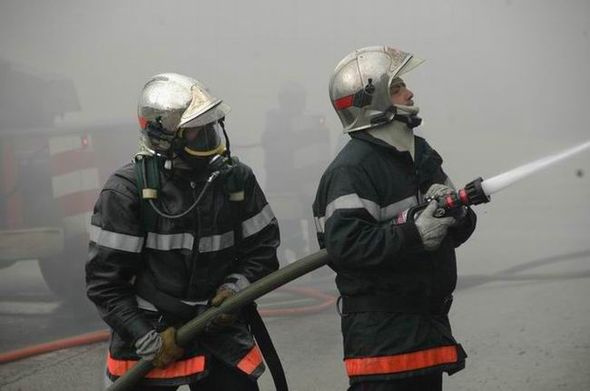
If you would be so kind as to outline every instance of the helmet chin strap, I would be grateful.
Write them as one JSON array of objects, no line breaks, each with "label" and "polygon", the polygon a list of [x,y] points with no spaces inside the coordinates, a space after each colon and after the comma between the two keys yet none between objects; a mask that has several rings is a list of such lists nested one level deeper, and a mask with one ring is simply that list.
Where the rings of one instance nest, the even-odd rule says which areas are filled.
[{"label": "helmet chin strap", "polygon": [[418,127],[422,123],[422,119],[417,115],[420,110],[418,106],[411,106],[401,105],[395,104],[394,106],[396,109],[396,114],[393,121],[398,121],[404,123],[411,129]]},{"label": "helmet chin strap", "polygon": [[408,151],[414,160],[415,146],[413,128],[407,121],[411,121],[415,119],[422,120],[415,115],[419,112],[419,108],[414,106],[407,106],[395,105],[396,109],[396,113],[393,121],[378,127],[369,129],[367,132],[372,136],[394,147],[399,151]]}]

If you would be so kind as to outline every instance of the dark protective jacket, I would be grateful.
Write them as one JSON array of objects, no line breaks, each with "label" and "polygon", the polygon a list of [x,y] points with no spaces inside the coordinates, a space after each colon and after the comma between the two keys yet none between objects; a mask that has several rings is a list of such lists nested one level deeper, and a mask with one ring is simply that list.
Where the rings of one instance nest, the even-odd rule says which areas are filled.
[{"label": "dark protective jacket", "polygon": [[426,252],[414,222],[395,224],[397,215],[424,200],[423,195],[433,183],[450,183],[441,167],[442,159],[421,137],[415,137],[415,164],[408,152],[402,152],[364,132],[354,132],[351,139],[327,169],[321,180],[313,207],[320,246],[327,249],[337,274],[336,281],[343,303],[342,329],[344,340],[345,365],[351,381],[392,379],[439,371],[453,372],[463,368],[466,354],[453,337],[447,315],[457,276],[454,249],[466,240],[475,228],[475,215],[470,209],[457,226],[449,229],[448,235],[436,251]]},{"label": "dark protective jacket", "polygon": [[[187,320],[186,314],[173,313],[137,293],[145,286],[194,307],[194,316],[206,309],[206,304],[224,282],[242,281],[253,282],[277,269],[276,249],[279,244],[279,234],[277,222],[251,170],[240,162],[239,169],[244,181],[244,201],[230,201],[223,176],[213,182],[196,208],[186,216],[176,219],[158,217],[149,229],[142,223],[141,206],[133,162],[121,168],[108,179],[96,203],[91,222],[89,257],[86,267],[87,293],[112,331],[107,370],[109,377],[115,379],[120,376],[140,358],[135,354],[134,342],[152,329],[160,331],[172,325],[177,327]],[[151,384],[174,385],[192,383],[207,374],[207,356],[213,355],[230,366],[234,366],[256,379],[265,370],[261,355],[244,320],[240,319],[229,328],[205,333],[185,349],[185,356],[163,370],[155,369],[145,377]],[[158,202],[165,213],[174,214],[187,210],[203,187],[207,177],[174,169],[171,173],[160,173],[161,188]]]}]

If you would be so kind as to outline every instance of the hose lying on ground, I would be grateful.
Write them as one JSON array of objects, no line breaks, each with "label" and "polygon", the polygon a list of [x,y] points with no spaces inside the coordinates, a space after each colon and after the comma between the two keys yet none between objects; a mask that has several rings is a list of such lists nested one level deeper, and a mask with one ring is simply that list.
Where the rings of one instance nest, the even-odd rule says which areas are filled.
[{"label": "hose lying on ground", "polygon": [[[75,336],[14,350],[0,354],[0,365],[29,357],[69,348],[107,341],[110,336],[110,330],[100,330]],[[260,309],[259,311],[262,317],[280,317],[306,315],[320,312],[334,304],[337,298],[316,289],[307,287],[283,287],[277,290],[313,299],[319,303],[297,307]]]}]

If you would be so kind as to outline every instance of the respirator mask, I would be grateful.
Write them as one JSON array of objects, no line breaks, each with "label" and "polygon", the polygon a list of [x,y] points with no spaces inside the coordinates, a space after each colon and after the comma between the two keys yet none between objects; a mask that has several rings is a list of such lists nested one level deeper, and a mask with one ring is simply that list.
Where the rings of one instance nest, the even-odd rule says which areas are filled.
[{"label": "respirator mask", "polygon": [[226,147],[222,142],[222,134],[223,129],[218,122],[212,122],[202,126],[192,127],[183,127],[179,128],[174,144],[174,151],[180,162],[176,166],[180,168],[184,165],[188,168],[199,171],[216,171],[223,168],[224,157],[221,155],[225,152]]}]

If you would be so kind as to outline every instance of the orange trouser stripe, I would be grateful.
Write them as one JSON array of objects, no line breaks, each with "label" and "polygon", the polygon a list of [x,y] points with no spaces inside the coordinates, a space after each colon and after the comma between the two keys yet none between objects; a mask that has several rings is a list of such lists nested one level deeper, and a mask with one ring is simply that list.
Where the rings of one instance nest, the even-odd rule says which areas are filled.
[{"label": "orange trouser stripe", "polygon": [[247,374],[252,374],[255,370],[262,362],[262,355],[257,345],[255,345],[240,361],[237,366],[240,370]]},{"label": "orange trouser stripe", "polygon": [[[164,379],[188,376],[199,373],[204,371],[205,367],[205,356],[196,356],[188,359],[177,361],[162,369],[155,368],[148,373],[145,377],[155,379]],[[109,373],[115,376],[122,376],[138,362],[137,360],[120,360],[112,358],[109,353],[107,360],[107,368]]]},{"label": "orange trouser stripe", "polygon": [[444,346],[416,352],[387,356],[356,358],[345,359],[345,364],[348,375],[353,376],[372,375],[394,373],[420,369],[444,364],[457,362],[458,358],[457,350],[456,346]]}]

